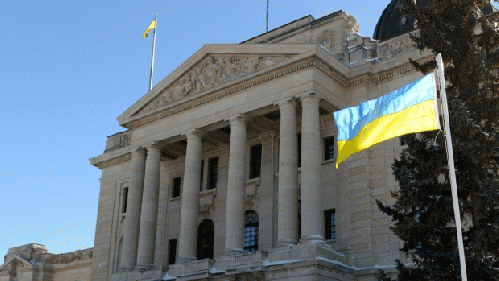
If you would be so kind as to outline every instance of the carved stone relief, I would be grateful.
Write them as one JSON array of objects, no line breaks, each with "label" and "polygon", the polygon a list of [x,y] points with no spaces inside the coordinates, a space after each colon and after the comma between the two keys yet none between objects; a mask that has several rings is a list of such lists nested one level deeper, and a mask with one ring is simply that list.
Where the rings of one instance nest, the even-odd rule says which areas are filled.
[{"label": "carved stone relief", "polygon": [[138,113],[140,115],[154,110],[163,107],[176,101],[214,87],[236,79],[245,75],[265,69],[290,59],[290,55],[272,56],[264,56],[234,55],[230,56],[224,55],[210,55],[198,64],[198,66],[190,70],[177,80],[171,84],[168,88],[155,98]]},{"label": "carved stone relief", "polygon": [[315,41],[316,43],[321,45],[327,50],[331,53],[335,53],[335,42],[336,44],[335,36],[335,32],[332,30],[325,30],[317,37]]}]

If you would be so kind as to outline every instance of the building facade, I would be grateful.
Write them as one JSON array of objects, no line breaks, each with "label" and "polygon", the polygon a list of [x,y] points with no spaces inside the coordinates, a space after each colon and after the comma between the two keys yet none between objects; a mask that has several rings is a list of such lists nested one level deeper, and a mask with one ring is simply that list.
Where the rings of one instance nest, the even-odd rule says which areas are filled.
[{"label": "building facade", "polygon": [[396,274],[395,261],[409,262],[399,251],[402,242],[389,231],[390,220],[376,209],[375,199],[393,204],[390,192],[398,189],[390,167],[404,147],[396,138],[354,155],[335,169],[336,131],[332,112],[388,93],[422,77],[407,60],[426,61],[430,55],[415,50],[408,33],[390,33],[394,21],[407,25],[401,15],[389,16],[385,9],[375,32],[378,40],[360,36],[355,18],[341,11],[317,19],[307,16],[238,44],[230,45],[206,45],[122,114],[117,121],[127,130],[108,137],[104,153],[89,160],[102,171],[94,249],[52,256],[42,245],[32,244],[10,249],[0,270],[0,280],[348,280],[375,280],[380,269],[392,275]]},{"label": "building facade", "polygon": [[376,209],[375,199],[391,203],[390,191],[398,189],[390,167],[403,148],[398,139],[390,140],[355,155],[335,169],[336,132],[332,112],[388,93],[421,77],[407,59],[429,60],[428,54],[417,52],[407,33],[382,42],[358,35],[356,19],[340,11],[319,19],[307,16],[236,45],[206,45],[122,114],[117,121],[128,130],[108,137],[106,149],[102,155],[91,159],[91,163],[102,170],[101,187],[94,250],[92,280],[279,280],[374,280],[380,268],[394,274],[395,259],[406,260],[400,253],[401,242],[389,230],[390,220]]}]

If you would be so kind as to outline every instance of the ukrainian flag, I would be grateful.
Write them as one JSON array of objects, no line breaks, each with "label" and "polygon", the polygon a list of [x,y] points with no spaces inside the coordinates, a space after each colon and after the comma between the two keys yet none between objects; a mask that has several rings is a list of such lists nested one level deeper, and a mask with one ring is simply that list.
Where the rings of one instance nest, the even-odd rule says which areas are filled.
[{"label": "ukrainian flag", "polygon": [[147,38],[150,30],[153,29],[157,28],[156,27],[156,19],[152,21],[144,33],[143,38]]},{"label": "ukrainian flag", "polygon": [[338,131],[338,156],[336,162],[337,169],[339,164],[347,159],[350,155],[368,148],[376,144],[395,137],[411,133],[434,130],[438,129],[437,113],[436,106],[436,86],[434,73],[426,75],[422,78],[399,89],[377,99],[367,101],[358,106],[346,108],[342,110],[334,112],[334,116]]}]

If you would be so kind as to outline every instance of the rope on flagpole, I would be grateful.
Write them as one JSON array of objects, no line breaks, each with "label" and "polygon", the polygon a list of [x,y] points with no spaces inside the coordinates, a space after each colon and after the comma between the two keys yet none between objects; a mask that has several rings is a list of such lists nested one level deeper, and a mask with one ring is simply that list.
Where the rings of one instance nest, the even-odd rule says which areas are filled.
[{"label": "rope on flagpole", "polygon": [[453,208],[454,212],[458,246],[461,269],[461,281],[467,281],[465,253],[463,243],[461,225],[461,220],[457,190],[457,186],[454,163],[452,143],[450,130],[449,119],[448,106],[445,89],[445,81],[444,70],[440,52],[437,56],[437,66],[440,88],[440,94],[442,107],[442,111],[444,119],[444,131],[446,139],[446,149],[448,157],[449,173],[453,203]]}]

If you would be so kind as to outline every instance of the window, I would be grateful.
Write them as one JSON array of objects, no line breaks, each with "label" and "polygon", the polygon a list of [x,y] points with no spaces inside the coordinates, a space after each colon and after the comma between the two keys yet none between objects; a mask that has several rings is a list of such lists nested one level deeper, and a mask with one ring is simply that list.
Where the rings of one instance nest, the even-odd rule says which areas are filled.
[{"label": "window", "polygon": [[210,158],[209,161],[209,169],[208,171],[209,175],[208,182],[209,180],[208,189],[213,189],[217,187],[218,183],[218,157],[214,157],[216,158]]},{"label": "window", "polygon": [[302,151],[301,146],[302,142],[301,138],[301,134],[300,132],[297,136],[297,142],[298,158],[298,168],[302,167],[301,166],[301,160],[302,156],[301,158]]},{"label": "window", "polygon": [[245,216],[244,239],[244,250],[247,252],[256,252],[258,249],[259,224],[259,219],[258,214],[254,211],[250,210],[245,212]]},{"label": "window", "polygon": [[301,200],[298,200],[298,204],[297,208],[298,210],[298,214],[297,218],[298,220],[297,225],[298,239],[302,238],[301,237]]},{"label": "window", "polygon": [[262,144],[257,144],[259,145],[255,145],[250,148],[250,179],[256,178],[260,177],[261,169],[262,149]]},{"label": "window", "polygon": [[214,257],[214,224],[210,219],[206,219],[201,222],[198,228],[197,243],[197,259],[199,260],[208,258],[213,259]]},{"label": "window", "polygon": [[336,239],[336,220],[335,209],[325,210],[325,238],[328,239]]},{"label": "window", "polygon": [[169,245],[168,249],[169,253],[168,260],[168,264],[175,264],[177,252],[177,239],[170,239],[169,241]]},{"label": "window", "polygon": [[128,191],[128,187],[127,187],[123,189],[123,193],[122,210],[122,214],[125,214],[127,210],[127,203]]},{"label": "window", "polygon": [[181,184],[181,177],[175,177],[177,178],[173,178],[172,199],[180,196]]},{"label": "window", "polygon": [[202,160],[201,163],[201,167],[200,171],[201,169],[200,184],[200,191],[204,190],[203,189],[203,182],[204,166],[204,160]]},{"label": "window", "polygon": [[324,138],[324,160],[330,160],[334,159],[335,145],[333,136],[328,137]]}]

